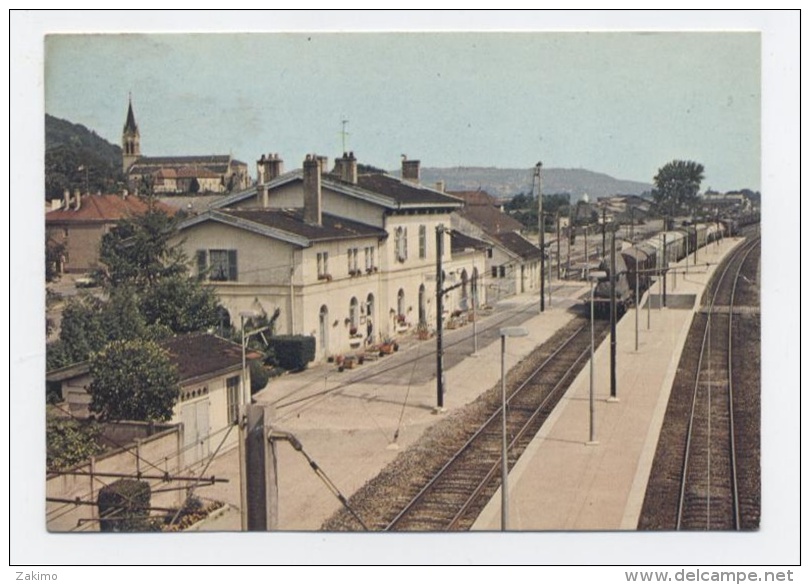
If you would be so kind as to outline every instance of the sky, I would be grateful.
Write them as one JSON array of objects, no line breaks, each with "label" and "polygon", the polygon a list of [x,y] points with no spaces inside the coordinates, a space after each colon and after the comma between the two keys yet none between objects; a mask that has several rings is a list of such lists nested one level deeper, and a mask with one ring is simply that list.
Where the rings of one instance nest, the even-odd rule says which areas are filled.
[{"label": "sky", "polygon": [[[799,328],[796,322],[800,269],[800,43],[798,15],[784,11],[483,11],[414,12],[388,11],[148,12],[11,11],[9,31],[9,198],[8,215],[10,337],[9,434],[17,438],[10,449],[12,562],[29,564],[118,562],[197,563],[206,558],[234,562],[331,562],[537,563],[539,550],[559,564],[614,563],[617,551],[635,551],[641,564],[665,549],[687,564],[686,540],[669,535],[525,535],[501,542],[494,535],[470,536],[461,547],[454,539],[408,539],[408,543],[319,535],[271,535],[238,541],[205,537],[167,546],[143,538],[88,542],[44,533],[42,374],[44,370],[43,169],[44,112],[87,126],[119,145],[130,91],[146,155],[232,153],[252,167],[261,153],[278,152],[293,169],[312,151],[333,158],[341,152],[341,120],[349,119],[347,146],[363,162],[394,170],[403,152],[429,166],[483,165],[530,168],[539,160],[547,167],[586,168],[622,179],[650,181],[658,168],[675,157],[696,160],[706,167],[704,186],[724,190],[746,187],[763,190],[762,335],[763,417],[763,528],[742,541],[730,535],[705,535],[700,546],[749,546],[753,560],[786,565],[800,558],[798,502],[800,426]],[[75,33],[253,31],[253,35],[205,37],[127,36],[78,37]],[[411,31],[407,36],[361,34],[324,36],[325,31]],[[621,572],[597,567],[600,581],[617,581]],[[437,37],[413,33],[417,31],[457,31]],[[557,577],[570,578],[570,567],[562,566]],[[48,32],[72,36],[45,41]],[[653,30],[670,34],[628,34]]]},{"label": "sky", "polygon": [[585,168],[623,179],[651,182],[658,168],[673,159],[695,160],[705,167],[704,187],[723,191],[741,188],[760,189],[760,35],[756,32],[447,32],[331,33],[314,31],[293,33],[49,35],[45,41],[44,96],[46,113],[88,126],[113,144],[119,144],[130,93],[141,136],[141,152],[146,156],[229,154],[253,166],[262,153],[279,152],[287,169],[299,167],[308,152],[337,157],[346,146],[363,163],[395,170],[403,153],[429,167],[468,166],[530,168],[539,160],[548,168]]}]

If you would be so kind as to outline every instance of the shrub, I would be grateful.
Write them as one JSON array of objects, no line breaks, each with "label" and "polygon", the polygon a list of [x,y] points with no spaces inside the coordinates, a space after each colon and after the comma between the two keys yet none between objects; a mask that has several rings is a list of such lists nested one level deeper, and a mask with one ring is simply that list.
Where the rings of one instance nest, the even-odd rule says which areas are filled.
[{"label": "shrub", "polygon": [[99,492],[97,502],[100,520],[100,531],[105,532],[121,532],[152,531],[156,528],[150,517],[151,489],[147,482],[128,479],[122,479],[102,488]]},{"label": "shrub", "polygon": [[315,338],[311,336],[289,335],[271,337],[268,341],[268,346],[273,352],[276,358],[278,365],[287,370],[291,370],[295,371],[305,369],[310,361],[313,361],[315,357]]},{"label": "shrub", "polygon": [[270,373],[259,360],[250,361],[251,391],[251,395],[263,389],[266,385],[270,377]]},{"label": "shrub", "polygon": [[98,424],[91,422],[81,422],[77,420],[68,418],[61,418],[49,415],[46,424],[46,465],[49,470],[56,470],[69,468],[79,464],[96,455],[103,453],[104,449],[99,440],[102,431]]}]

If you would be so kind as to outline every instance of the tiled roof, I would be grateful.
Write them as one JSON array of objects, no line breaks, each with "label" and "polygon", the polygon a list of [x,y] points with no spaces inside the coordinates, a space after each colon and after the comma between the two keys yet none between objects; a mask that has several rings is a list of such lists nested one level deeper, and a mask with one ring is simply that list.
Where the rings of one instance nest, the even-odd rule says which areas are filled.
[{"label": "tiled roof", "polygon": [[485,191],[479,189],[474,191],[447,191],[448,194],[459,198],[463,200],[467,206],[478,205],[487,205],[495,207],[499,207],[499,202],[491,195]]},{"label": "tiled roof", "polygon": [[194,168],[203,169],[220,175],[227,174],[230,170],[232,160],[229,155],[206,155],[202,156],[178,156],[156,157],[140,157],[132,166],[128,172],[130,175],[147,174],[151,173],[160,168],[171,168],[178,170],[189,168]]},{"label": "tiled roof", "polygon": [[[149,206],[148,201],[136,196],[130,196],[124,197],[116,195],[87,195],[81,197],[81,204],[80,209],[60,209],[46,213],[46,223],[59,222],[59,223],[72,222],[108,222],[143,214],[148,212]],[[158,201],[154,201],[155,208],[172,215],[176,212],[175,208],[166,205]]]},{"label": "tiled roof", "polygon": [[221,175],[211,171],[206,168],[184,167],[176,171],[177,177],[180,178],[219,178]]},{"label": "tiled roof", "polygon": [[222,200],[227,195],[198,195],[196,196],[166,196],[159,199],[163,204],[180,210],[181,209],[190,214],[195,214],[203,212],[214,206],[214,204]]},{"label": "tiled roof", "polygon": [[366,174],[358,176],[357,186],[365,190],[394,199],[398,204],[412,205],[429,204],[433,205],[442,204],[457,206],[461,203],[459,199],[450,195],[384,174]]},{"label": "tiled roof", "polygon": [[539,259],[541,256],[541,251],[539,247],[534,245],[519,234],[512,232],[505,232],[494,235],[494,238],[510,251],[519,256],[525,260]]},{"label": "tiled roof", "polygon": [[295,209],[225,209],[217,210],[215,213],[245,221],[306,239],[310,242],[346,239],[361,237],[375,237],[382,238],[387,237],[387,232],[383,229],[323,213],[321,225],[310,224],[304,221],[303,209]]},{"label": "tiled roof", "polygon": [[[177,367],[181,384],[193,379],[241,367],[241,345],[208,333],[191,333],[162,340],[158,343],[166,350]],[[260,357],[259,353],[249,352],[246,357],[251,360]]]},{"label": "tiled roof", "polygon": [[[197,378],[207,376],[241,367],[241,345],[209,333],[200,332],[179,335],[159,341],[158,344],[167,351],[171,360],[177,367],[180,383],[182,384]],[[84,361],[48,372],[46,377],[47,381],[62,381],[77,376],[89,373],[90,361]],[[254,351],[248,351],[246,359],[257,359],[262,356]]]},{"label": "tiled roof", "polygon": [[521,230],[525,227],[519,221],[504,213],[495,207],[484,205],[468,205],[459,211],[459,214],[466,219],[477,225],[487,233],[493,235],[505,232],[516,232]]}]

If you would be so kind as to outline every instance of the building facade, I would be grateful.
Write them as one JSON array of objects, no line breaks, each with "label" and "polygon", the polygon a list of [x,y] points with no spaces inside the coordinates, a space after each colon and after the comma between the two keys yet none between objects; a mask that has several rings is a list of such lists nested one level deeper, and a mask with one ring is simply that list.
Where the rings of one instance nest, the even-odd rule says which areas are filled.
[{"label": "building facade", "polygon": [[[484,275],[485,251],[468,248],[453,255],[449,215],[462,204],[459,199],[419,184],[419,161],[403,160],[403,180],[381,173],[365,174],[357,172],[357,161],[352,153],[343,153],[330,173],[325,158],[309,154],[300,169],[285,173],[277,154],[258,160],[258,186],[222,199],[212,209],[182,222],[178,238],[190,258],[196,258],[192,271],[211,282],[236,325],[243,314],[279,312],[277,332],[314,336],[319,359],[353,351],[409,331],[421,325],[431,328],[436,322],[436,287],[437,245],[444,247],[442,262],[447,286],[456,281],[460,285],[445,295],[445,313],[471,308],[472,285]],[[479,304],[486,300],[479,294]]]}]

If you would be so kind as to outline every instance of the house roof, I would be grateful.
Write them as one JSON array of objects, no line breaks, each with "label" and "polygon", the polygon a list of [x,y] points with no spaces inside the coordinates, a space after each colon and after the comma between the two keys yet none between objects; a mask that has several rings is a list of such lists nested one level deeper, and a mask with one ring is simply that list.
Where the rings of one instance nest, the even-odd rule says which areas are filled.
[{"label": "house roof", "polygon": [[[322,187],[355,198],[371,202],[391,210],[429,208],[460,208],[464,203],[458,198],[425,186],[409,182],[387,174],[373,173],[359,175],[356,184],[340,180],[335,174],[326,173],[321,176]],[[264,184],[270,193],[274,189],[291,183],[303,181],[302,169],[295,169]],[[226,207],[257,196],[257,188],[254,186],[238,193],[231,194],[216,206]]]},{"label": "house roof", "polygon": [[187,220],[180,225],[181,230],[185,229],[206,221],[214,221],[250,231],[303,247],[310,247],[314,242],[370,237],[384,238],[388,235],[384,229],[324,213],[320,225],[305,223],[303,209],[271,209],[212,209],[202,214]]},{"label": "house roof", "polygon": [[[172,360],[176,364],[181,384],[200,378],[210,377],[218,373],[241,368],[241,345],[212,334],[205,332],[180,335],[158,342],[169,354]],[[261,356],[257,352],[249,351],[246,355],[246,359],[256,359]]]},{"label": "house roof", "polygon": [[[149,204],[146,200],[136,196],[100,195],[86,195],[81,197],[81,204],[78,210],[74,208],[54,210],[46,214],[46,223],[91,222],[109,222],[144,214],[149,211]],[[171,215],[175,213],[176,209],[155,200],[154,204],[155,208]]]},{"label": "house roof", "polygon": [[532,243],[522,236],[514,232],[504,232],[492,236],[508,250],[526,260],[539,259],[542,254],[540,248]]},{"label": "house roof", "polygon": [[[213,376],[220,373],[241,368],[241,345],[209,333],[201,332],[179,335],[159,341],[159,345],[168,352],[170,358],[177,368],[180,385],[198,379]],[[49,371],[45,379],[51,382],[61,381],[89,373],[90,361],[84,361],[61,368]],[[257,359],[262,356],[254,351],[248,351],[245,359]]]},{"label": "house roof", "polygon": [[510,216],[502,212],[498,208],[488,205],[467,205],[459,211],[459,214],[470,222],[474,223],[490,235],[494,235],[506,232],[518,232],[524,228],[522,223]]},{"label": "house roof", "polygon": [[466,206],[479,205],[486,205],[495,207],[499,207],[499,202],[491,195],[480,188],[474,191],[447,191],[448,194],[459,198],[464,201]]},{"label": "house roof", "polygon": [[479,239],[470,236],[456,230],[451,230],[451,252],[455,254],[470,249],[480,250],[489,248],[490,244]]}]

